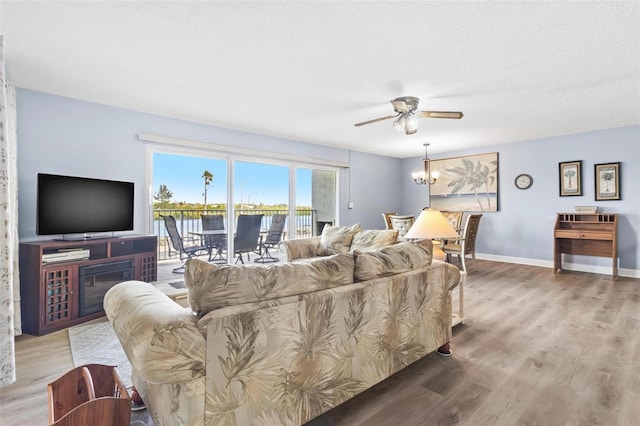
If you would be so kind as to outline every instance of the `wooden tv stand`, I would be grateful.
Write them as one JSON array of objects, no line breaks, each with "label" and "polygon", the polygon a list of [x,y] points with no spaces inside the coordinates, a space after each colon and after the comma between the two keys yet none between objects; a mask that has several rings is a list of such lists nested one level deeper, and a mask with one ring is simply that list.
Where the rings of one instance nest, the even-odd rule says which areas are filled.
[{"label": "wooden tv stand", "polygon": [[[23,332],[34,335],[42,335],[103,316],[102,298],[95,299],[96,290],[92,289],[92,308],[86,308],[87,301],[81,305],[81,270],[94,271],[116,269],[122,265],[127,268],[122,277],[148,282],[157,280],[157,236],[129,235],[116,238],[106,238],[77,241],[56,241],[50,240],[26,242],[20,243],[20,283],[22,322]],[[71,251],[76,253],[80,250],[87,250],[85,258],[53,259],[49,256]],[[109,285],[112,277],[107,274],[101,284]],[[86,287],[91,287],[91,278],[85,278],[90,284]],[[88,289],[84,294],[89,294]]]},{"label": "wooden tv stand", "polygon": [[618,274],[617,261],[617,214],[590,213],[558,213],[554,230],[554,273],[561,271],[561,253],[591,256],[612,257],[612,275],[615,280]]}]

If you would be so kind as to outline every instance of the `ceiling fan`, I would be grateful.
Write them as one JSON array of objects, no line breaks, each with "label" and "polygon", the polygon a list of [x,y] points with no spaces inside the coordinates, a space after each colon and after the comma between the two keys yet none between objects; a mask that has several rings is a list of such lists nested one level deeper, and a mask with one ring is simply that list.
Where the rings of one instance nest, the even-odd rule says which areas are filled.
[{"label": "ceiling fan", "polygon": [[394,128],[399,131],[404,131],[408,136],[417,132],[418,122],[417,116],[425,118],[436,118],[459,119],[463,117],[463,112],[447,111],[417,111],[419,98],[406,96],[397,98],[391,101],[396,114],[366,121],[354,124],[356,127],[373,123],[389,119],[397,118],[393,124]]}]

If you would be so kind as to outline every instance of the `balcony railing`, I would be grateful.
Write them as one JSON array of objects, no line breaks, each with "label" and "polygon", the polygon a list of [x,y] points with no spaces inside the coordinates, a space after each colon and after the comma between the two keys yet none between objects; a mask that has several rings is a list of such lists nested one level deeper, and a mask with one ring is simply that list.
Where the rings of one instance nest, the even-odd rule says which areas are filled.
[{"label": "balcony railing", "polygon": [[[201,209],[196,210],[192,209],[154,209],[153,220],[153,234],[158,236],[158,260],[165,260],[176,254],[174,249],[170,247],[167,233],[162,219],[159,215],[169,215],[175,218],[181,236],[188,237],[190,232],[198,232],[202,230],[201,214],[214,215],[222,215],[225,220],[225,229],[228,229],[227,210],[206,209],[206,211]],[[315,235],[316,229],[315,221],[316,214],[315,210],[305,209],[296,209],[295,215],[296,231],[296,238],[310,237]],[[235,210],[235,217],[242,214],[263,214],[262,225],[262,231],[268,231],[271,224],[272,215],[277,214],[289,214],[288,210],[243,209],[245,210]],[[289,225],[288,222],[282,239],[289,239],[288,231]]]}]

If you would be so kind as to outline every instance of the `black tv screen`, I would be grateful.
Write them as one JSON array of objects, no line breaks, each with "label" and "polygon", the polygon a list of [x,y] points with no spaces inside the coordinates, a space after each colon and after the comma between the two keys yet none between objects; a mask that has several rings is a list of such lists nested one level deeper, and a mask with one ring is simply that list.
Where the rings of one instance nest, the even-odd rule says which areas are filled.
[{"label": "black tv screen", "polygon": [[124,231],[134,230],[134,183],[81,177],[65,176],[39,173],[37,181],[37,207],[36,234],[42,235],[90,233]]}]

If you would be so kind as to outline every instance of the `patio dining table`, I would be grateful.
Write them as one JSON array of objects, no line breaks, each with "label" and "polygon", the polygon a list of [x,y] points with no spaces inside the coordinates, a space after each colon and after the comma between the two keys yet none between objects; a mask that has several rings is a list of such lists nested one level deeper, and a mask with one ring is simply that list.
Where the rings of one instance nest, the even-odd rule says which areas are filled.
[{"label": "patio dining table", "polygon": [[208,236],[222,235],[226,235],[227,231],[223,229],[219,230],[207,230],[193,231],[189,231],[189,234],[200,237],[207,246],[209,254],[209,261],[214,261],[217,255],[219,257],[216,262],[226,262],[226,258],[222,257],[222,249],[220,248],[217,249],[214,256],[214,249],[216,249],[213,242],[211,238],[204,238]]}]

